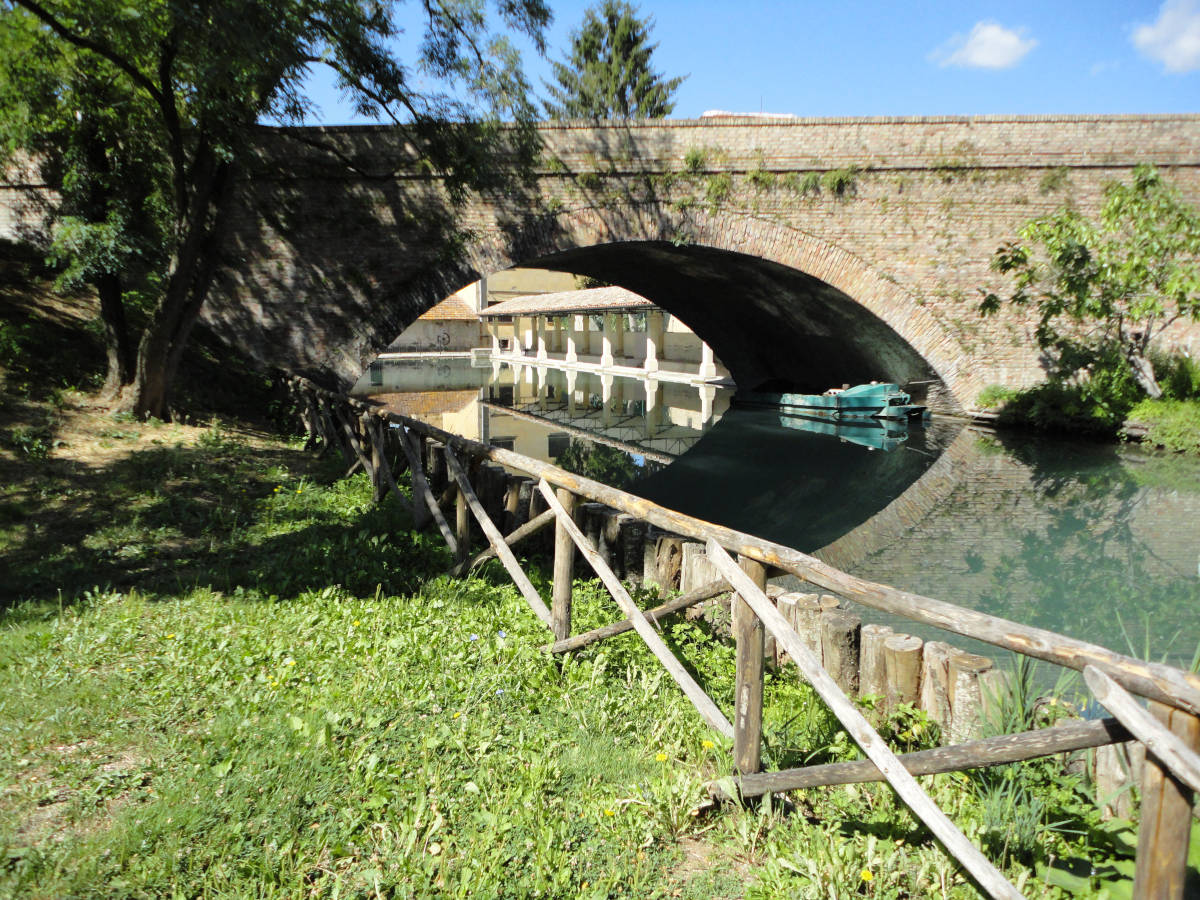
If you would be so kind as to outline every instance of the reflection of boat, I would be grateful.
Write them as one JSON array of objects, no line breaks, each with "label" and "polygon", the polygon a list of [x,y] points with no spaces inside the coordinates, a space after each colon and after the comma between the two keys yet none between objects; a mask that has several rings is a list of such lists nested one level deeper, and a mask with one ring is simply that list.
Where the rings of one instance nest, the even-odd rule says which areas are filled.
[{"label": "reflection of boat", "polygon": [[900,447],[908,437],[907,421],[876,418],[834,421],[781,411],[778,418],[780,426],[790,429],[834,436],[844,441],[855,443],[868,448],[889,451]]},{"label": "reflection of boat", "polygon": [[872,382],[842,389],[831,389],[823,394],[779,393],[762,391],[740,392],[733,398],[737,405],[777,408],[783,412],[834,420],[904,419],[923,415],[926,407],[912,404],[910,395],[901,390],[897,384]]}]

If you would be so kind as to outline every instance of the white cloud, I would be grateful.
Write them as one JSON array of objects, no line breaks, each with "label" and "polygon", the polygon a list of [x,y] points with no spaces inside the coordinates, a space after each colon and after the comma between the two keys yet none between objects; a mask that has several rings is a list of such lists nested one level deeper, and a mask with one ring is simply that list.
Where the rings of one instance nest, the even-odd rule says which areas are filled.
[{"label": "white cloud", "polygon": [[1158,19],[1151,25],[1139,25],[1132,33],[1133,44],[1144,55],[1163,64],[1167,71],[1183,73],[1200,69],[1200,4],[1195,0],[1166,0],[1160,9]]},{"label": "white cloud", "polygon": [[1035,39],[1025,37],[1025,29],[1009,29],[993,21],[981,21],[976,23],[967,37],[957,33],[930,56],[942,66],[1000,69],[1013,67],[1038,44]]}]

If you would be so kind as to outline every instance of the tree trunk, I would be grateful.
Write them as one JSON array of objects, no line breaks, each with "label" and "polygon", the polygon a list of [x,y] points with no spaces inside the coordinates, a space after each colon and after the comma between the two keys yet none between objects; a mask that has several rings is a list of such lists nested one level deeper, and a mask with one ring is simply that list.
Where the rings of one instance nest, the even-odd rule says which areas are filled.
[{"label": "tree trunk", "polygon": [[1130,350],[1127,355],[1134,377],[1138,384],[1152,400],[1162,398],[1162,391],[1157,381],[1152,364],[1149,359],[1136,350]]},{"label": "tree trunk", "polygon": [[134,350],[128,328],[122,296],[122,286],[120,278],[114,274],[105,274],[95,280],[100,302],[101,316],[104,325],[107,360],[106,380],[101,393],[101,401],[110,402],[115,400],[124,386],[132,382],[134,371]]},{"label": "tree trunk", "polygon": [[196,187],[193,213],[189,216],[186,230],[163,296],[144,331],[139,345],[133,378],[121,391],[114,409],[129,412],[141,418],[154,417],[167,421],[170,417],[170,395],[187,340],[199,315],[215,274],[232,196],[233,163],[213,161],[209,178]]}]

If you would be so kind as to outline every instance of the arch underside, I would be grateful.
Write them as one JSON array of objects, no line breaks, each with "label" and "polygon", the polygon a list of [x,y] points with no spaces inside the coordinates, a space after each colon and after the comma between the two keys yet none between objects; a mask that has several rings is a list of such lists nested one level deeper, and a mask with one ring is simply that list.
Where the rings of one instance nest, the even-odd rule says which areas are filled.
[{"label": "arch underside", "polygon": [[713,348],[740,388],[752,389],[771,383],[787,384],[805,392],[820,392],[830,387],[876,380],[907,384],[937,381],[935,369],[888,324],[841,290],[798,269],[755,256],[693,244],[678,246],[666,241],[628,241],[577,247],[522,261],[522,265],[572,272],[622,286],[643,296],[682,320]]}]

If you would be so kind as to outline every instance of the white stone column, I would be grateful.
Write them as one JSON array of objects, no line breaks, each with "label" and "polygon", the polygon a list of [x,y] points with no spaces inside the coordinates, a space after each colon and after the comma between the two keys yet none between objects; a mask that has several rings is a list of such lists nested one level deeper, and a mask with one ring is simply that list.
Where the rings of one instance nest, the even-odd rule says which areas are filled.
[{"label": "white stone column", "polygon": [[537,360],[547,360],[547,336],[546,332],[547,320],[546,316],[538,314],[534,318],[534,324],[536,336]]},{"label": "white stone column", "polygon": [[576,385],[578,373],[575,369],[566,371],[567,408],[569,415],[573,418],[576,414],[577,410],[576,399]]},{"label": "white stone column", "polygon": [[701,404],[700,415],[701,427],[707,424],[713,417],[713,411],[716,392],[716,385],[704,384],[699,386]]},{"label": "white stone column", "polygon": [[614,376],[610,373],[601,373],[602,399],[602,412],[601,419],[602,425],[606,426],[611,425],[613,417],[611,406],[613,392]]},{"label": "white stone column", "polygon": [[500,325],[494,318],[489,320],[489,331],[491,338],[491,349],[492,354],[497,355],[501,352],[499,333]]},{"label": "white stone column", "polygon": [[545,412],[547,405],[547,368],[544,366],[537,366],[537,402],[539,410]]},{"label": "white stone column", "polygon": [[665,341],[664,313],[660,310],[654,310],[646,312],[646,354],[643,366],[647,372],[657,372],[659,368],[659,360]]},{"label": "white stone column", "polygon": [[648,379],[644,382],[645,396],[644,433],[646,438],[653,438],[661,428],[663,416],[662,403],[662,384],[656,379]]},{"label": "white stone column", "polygon": [[578,362],[578,347],[576,335],[576,324],[579,317],[573,314],[568,317],[567,323],[566,348],[565,361],[571,363]]},{"label": "white stone column", "polygon": [[706,378],[712,378],[716,376],[715,358],[712,349],[706,342],[702,342],[702,348],[701,352],[702,358],[699,373],[700,376]]},{"label": "white stone column", "polygon": [[602,345],[601,359],[600,364],[605,367],[610,367],[614,365],[614,341],[615,323],[611,314],[605,314],[603,318]]}]

